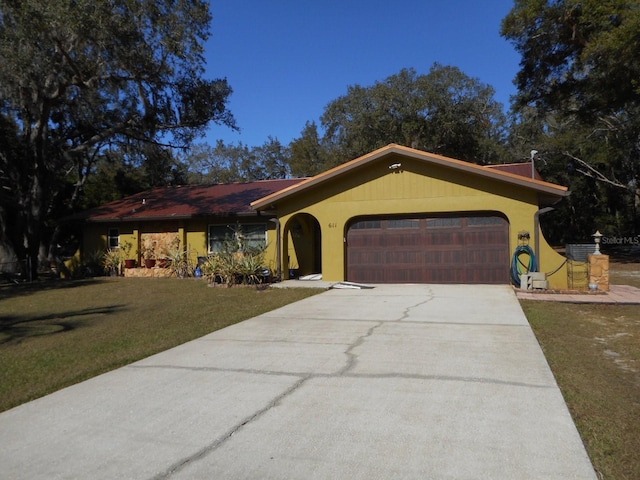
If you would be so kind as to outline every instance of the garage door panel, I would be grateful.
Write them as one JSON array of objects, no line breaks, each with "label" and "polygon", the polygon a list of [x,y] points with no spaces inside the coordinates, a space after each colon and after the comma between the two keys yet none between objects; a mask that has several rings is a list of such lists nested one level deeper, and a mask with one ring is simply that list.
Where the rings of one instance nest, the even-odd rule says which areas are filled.
[{"label": "garage door panel", "polygon": [[375,283],[508,283],[509,254],[508,249],[508,223],[500,216],[453,216],[455,217],[378,219],[359,222],[349,229],[347,236],[347,279],[351,281]]},{"label": "garage door panel", "polygon": [[398,265],[413,265],[420,264],[424,263],[424,257],[423,252],[419,251],[414,251],[397,250],[393,251],[385,251],[385,265],[389,266]]},{"label": "garage door panel", "polygon": [[359,247],[364,248],[368,247],[373,248],[378,248],[384,246],[384,238],[381,236],[368,236],[360,234],[350,236],[350,243],[355,247]]},{"label": "garage door panel", "polygon": [[462,232],[438,232],[426,230],[425,243],[427,245],[457,245],[463,243],[463,237]]}]

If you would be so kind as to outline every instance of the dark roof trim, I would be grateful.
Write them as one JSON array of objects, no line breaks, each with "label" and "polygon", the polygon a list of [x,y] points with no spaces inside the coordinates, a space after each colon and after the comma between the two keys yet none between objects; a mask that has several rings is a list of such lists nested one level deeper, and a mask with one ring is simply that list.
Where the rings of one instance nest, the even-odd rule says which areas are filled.
[{"label": "dark roof trim", "polygon": [[124,223],[141,222],[160,221],[185,220],[199,218],[233,218],[237,217],[250,218],[269,218],[275,216],[267,212],[255,211],[250,212],[235,212],[194,215],[180,215],[164,216],[132,217],[114,217],[93,219],[89,218],[84,221],[87,223],[112,223],[117,222]]}]

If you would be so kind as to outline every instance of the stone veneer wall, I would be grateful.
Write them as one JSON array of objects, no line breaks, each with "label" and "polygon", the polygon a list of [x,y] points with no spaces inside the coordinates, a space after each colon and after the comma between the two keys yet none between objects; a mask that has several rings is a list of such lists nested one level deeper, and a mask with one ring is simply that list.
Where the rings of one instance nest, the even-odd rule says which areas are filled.
[{"label": "stone veneer wall", "polygon": [[609,256],[601,254],[590,254],[588,257],[589,285],[594,284],[598,286],[598,290],[603,291],[609,291]]},{"label": "stone veneer wall", "polygon": [[133,277],[148,278],[166,278],[171,276],[172,273],[170,268],[163,268],[156,267],[152,268],[140,268],[124,269],[124,276],[129,278]]},{"label": "stone veneer wall", "polygon": [[141,233],[141,243],[142,251],[151,251],[151,258],[159,258],[166,254],[169,251],[176,248],[180,243],[179,235],[175,232],[161,232],[157,233]]}]

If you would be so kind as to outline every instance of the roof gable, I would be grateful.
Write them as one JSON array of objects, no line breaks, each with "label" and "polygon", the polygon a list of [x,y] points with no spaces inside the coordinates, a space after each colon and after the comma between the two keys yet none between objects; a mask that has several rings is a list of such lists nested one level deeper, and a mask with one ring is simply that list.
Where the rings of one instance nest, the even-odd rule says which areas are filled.
[{"label": "roof gable", "polygon": [[286,198],[322,184],[373,162],[396,155],[404,156],[431,164],[460,171],[533,190],[546,198],[550,197],[561,198],[569,194],[567,187],[547,182],[537,178],[533,179],[513,172],[520,169],[510,168],[495,168],[496,166],[486,167],[455,159],[394,144],[386,146],[315,176],[277,192],[273,193],[251,203],[251,208],[258,210],[267,209],[272,205]]},{"label": "roof gable", "polygon": [[84,212],[75,217],[91,222],[164,220],[169,219],[180,219],[207,216],[255,215],[255,211],[251,209],[250,202],[299,183],[305,179],[285,179],[283,180],[266,180],[253,182],[207,185],[193,185],[160,187],[138,193]]}]

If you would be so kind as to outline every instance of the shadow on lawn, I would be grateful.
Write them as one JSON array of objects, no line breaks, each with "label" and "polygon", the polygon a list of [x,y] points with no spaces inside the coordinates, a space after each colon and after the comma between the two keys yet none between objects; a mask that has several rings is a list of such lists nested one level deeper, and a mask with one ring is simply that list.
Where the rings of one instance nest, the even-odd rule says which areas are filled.
[{"label": "shadow on lawn", "polygon": [[4,282],[0,283],[0,300],[13,297],[32,295],[32,294],[48,290],[69,289],[95,284],[100,282],[102,277],[92,278],[76,280],[53,279],[47,278],[28,283],[20,283],[16,284],[11,282]]},{"label": "shadow on lawn", "polygon": [[90,308],[46,315],[29,317],[27,316],[4,316],[0,317],[0,345],[14,343],[19,343],[28,338],[49,335],[66,332],[85,326],[89,326],[92,322],[86,318],[83,317],[116,313],[124,309],[125,305],[112,305],[98,308]]}]

